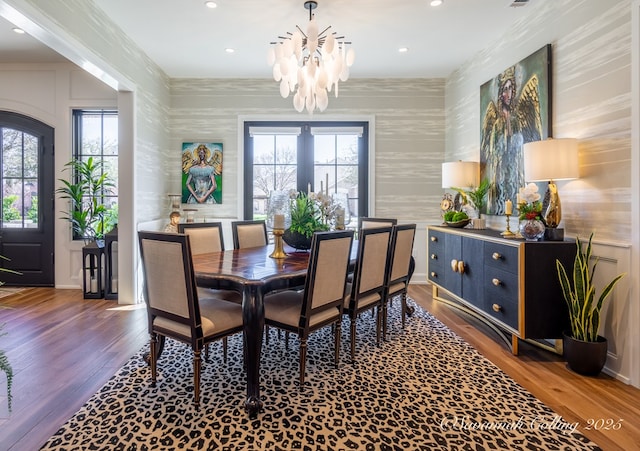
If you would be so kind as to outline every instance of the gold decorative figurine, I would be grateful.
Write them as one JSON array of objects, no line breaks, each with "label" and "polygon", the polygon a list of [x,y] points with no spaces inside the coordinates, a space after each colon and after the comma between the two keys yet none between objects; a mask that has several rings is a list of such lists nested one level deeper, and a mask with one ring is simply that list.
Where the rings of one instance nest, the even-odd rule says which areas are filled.
[{"label": "gold decorative figurine", "polygon": [[178,233],[178,225],[180,222],[181,216],[179,212],[177,211],[173,211],[170,215],[170,221],[165,227],[164,232],[174,233]]}]

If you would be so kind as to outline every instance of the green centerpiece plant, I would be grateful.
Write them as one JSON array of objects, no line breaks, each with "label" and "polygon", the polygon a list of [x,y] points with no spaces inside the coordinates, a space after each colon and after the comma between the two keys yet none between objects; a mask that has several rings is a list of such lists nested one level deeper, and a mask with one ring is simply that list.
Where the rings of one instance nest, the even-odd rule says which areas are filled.
[{"label": "green centerpiece plant", "polygon": [[303,192],[293,192],[291,196],[290,209],[290,225],[283,236],[284,241],[291,246],[298,249],[309,249],[313,233],[317,231],[327,231],[330,227],[327,218],[327,205],[325,205],[325,200],[322,196],[314,194],[309,195]]}]

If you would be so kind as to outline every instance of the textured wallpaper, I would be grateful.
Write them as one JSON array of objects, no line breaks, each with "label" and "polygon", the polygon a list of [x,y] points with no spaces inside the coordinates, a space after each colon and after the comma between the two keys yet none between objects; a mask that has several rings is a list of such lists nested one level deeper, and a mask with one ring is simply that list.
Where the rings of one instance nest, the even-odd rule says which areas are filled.
[{"label": "textured wallpaper", "polygon": [[[353,79],[342,83],[338,99],[330,95],[329,106],[324,114],[315,113],[313,118],[364,116],[375,116],[374,141],[375,163],[375,215],[385,217],[396,217],[402,220],[430,221],[439,219],[438,206],[441,193],[440,182],[440,166],[444,149],[444,79]],[[277,83],[271,80],[241,79],[172,79],[171,84],[170,133],[175,167],[179,167],[179,151],[181,142],[195,139],[220,141],[224,143],[224,181],[223,205],[201,207],[203,217],[235,217],[242,213],[237,211],[238,157],[243,152],[238,147],[238,116],[249,116],[298,118],[302,121],[310,119],[307,113],[296,113],[290,99],[280,98]],[[177,190],[180,186],[179,173],[172,173],[171,185]]]},{"label": "textured wallpaper", "polygon": [[[446,161],[460,159],[479,160],[480,121],[479,100],[480,85],[549,42],[552,46],[552,137],[571,137],[579,139],[580,180],[558,182],[563,208],[563,224],[567,234],[585,236],[594,230],[599,241],[630,242],[631,200],[630,190],[631,134],[631,48],[630,1],[621,1],[558,0],[551,2],[532,2],[526,7],[531,9],[524,20],[513,24],[512,31],[457,70],[446,81]],[[504,218],[492,218],[498,223]]]}]

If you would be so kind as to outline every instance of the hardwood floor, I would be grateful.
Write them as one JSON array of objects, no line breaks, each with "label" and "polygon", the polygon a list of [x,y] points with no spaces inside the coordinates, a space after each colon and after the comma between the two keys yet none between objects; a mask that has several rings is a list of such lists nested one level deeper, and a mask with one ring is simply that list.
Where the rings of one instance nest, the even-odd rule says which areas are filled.
[{"label": "hardwood floor", "polygon": [[[514,356],[495,332],[453,308],[432,299],[430,285],[410,285],[409,294],[416,302],[446,325],[522,386],[552,409],[568,423],[578,423],[578,430],[595,442],[604,450],[625,450],[640,449],[640,390],[612,378],[602,373],[596,377],[587,377],[579,375],[569,370],[560,356],[524,342],[520,343],[518,356]],[[608,429],[599,423],[603,421],[621,425],[619,428],[610,424]]]},{"label": "hardwood floor", "polygon": [[13,390],[13,410],[8,419],[0,419],[0,450],[13,451],[36,451],[72,415],[148,340],[146,311],[142,308],[131,309],[127,306],[119,306],[116,301],[83,300],[81,290],[57,290],[45,288],[31,288],[14,295],[3,298],[1,303],[12,308],[0,311],[0,323],[4,323],[6,335],[0,338],[0,347],[5,350],[14,371]]},{"label": "hardwood floor", "polygon": [[[61,290],[33,288],[1,299],[1,303],[13,308],[0,311],[0,323],[6,323],[4,331],[8,334],[0,338],[0,348],[5,350],[14,370],[14,406],[10,416],[0,420],[0,451],[35,451],[107,381],[126,360],[143,346],[147,339],[146,311],[140,306],[120,306],[114,301],[84,300],[80,290]],[[602,374],[597,377],[583,377],[571,372],[559,356],[524,343],[520,347],[520,356],[514,356],[494,333],[447,306],[432,300],[430,286],[411,285],[409,294],[420,304],[567,421],[579,423],[579,430],[605,450],[621,450],[640,449],[640,391]],[[609,420],[622,424],[618,430],[586,429],[590,421]]]}]

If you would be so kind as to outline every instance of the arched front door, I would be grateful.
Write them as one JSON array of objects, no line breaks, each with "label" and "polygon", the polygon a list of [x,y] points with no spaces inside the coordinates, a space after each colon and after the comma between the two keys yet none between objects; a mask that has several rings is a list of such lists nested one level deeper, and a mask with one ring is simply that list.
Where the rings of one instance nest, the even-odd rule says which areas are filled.
[{"label": "arched front door", "polygon": [[2,212],[0,219],[0,254],[10,260],[0,259],[0,267],[19,271],[21,275],[0,271],[0,280],[7,285],[20,286],[54,286],[54,128],[31,118],[15,113],[0,111],[0,169]]}]

